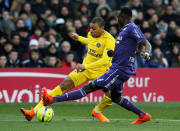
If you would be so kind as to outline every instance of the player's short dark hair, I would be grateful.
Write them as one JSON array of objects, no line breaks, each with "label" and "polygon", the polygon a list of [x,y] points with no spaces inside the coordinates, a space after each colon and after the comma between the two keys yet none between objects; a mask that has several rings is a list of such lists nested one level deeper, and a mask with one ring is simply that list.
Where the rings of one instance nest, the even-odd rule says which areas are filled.
[{"label": "player's short dark hair", "polygon": [[96,17],[92,19],[90,23],[96,24],[94,23],[98,24],[101,28],[103,26],[104,27],[105,26],[105,22],[103,18],[101,17]]},{"label": "player's short dark hair", "polygon": [[120,11],[120,14],[123,14],[127,16],[132,17],[132,12],[130,8],[126,7],[122,7]]}]

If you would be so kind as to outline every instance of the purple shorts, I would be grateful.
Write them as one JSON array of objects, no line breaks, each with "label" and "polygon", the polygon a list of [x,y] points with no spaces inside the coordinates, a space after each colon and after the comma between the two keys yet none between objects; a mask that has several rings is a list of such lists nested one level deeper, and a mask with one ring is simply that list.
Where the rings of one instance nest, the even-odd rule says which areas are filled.
[{"label": "purple shorts", "polygon": [[102,75],[93,81],[95,82],[96,86],[100,87],[105,91],[107,91],[113,89],[115,86],[115,88],[119,88],[122,92],[123,87],[123,83],[129,79],[130,75],[128,75],[117,69],[110,69],[108,72]]}]

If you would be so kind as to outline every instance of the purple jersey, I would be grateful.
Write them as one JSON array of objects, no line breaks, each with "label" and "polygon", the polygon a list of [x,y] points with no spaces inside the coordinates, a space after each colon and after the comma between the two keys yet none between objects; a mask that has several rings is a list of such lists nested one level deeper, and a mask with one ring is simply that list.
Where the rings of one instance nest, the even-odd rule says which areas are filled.
[{"label": "purple jersey", "polygon": [[115,45],[114,56],[112,61],[112,65],[111,68],[114,69],[118,69],[124,72],[129,74],[130,75],[135,75],[136,73],[134,65],[135,59],[135,53],[138,47],[138,43],[142,41],[142,40],[146,40],[146,38],[141,31],[138,26],[133,23],[128,23],[130,24],[125,25],[122,29],[118,36],[117,36]]}]

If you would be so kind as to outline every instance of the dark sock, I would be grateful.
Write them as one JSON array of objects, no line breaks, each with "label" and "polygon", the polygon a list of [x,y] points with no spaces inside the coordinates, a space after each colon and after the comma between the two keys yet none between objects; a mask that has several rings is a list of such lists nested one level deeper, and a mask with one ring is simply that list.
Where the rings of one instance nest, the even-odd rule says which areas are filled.
[{"label": "dark sock", "polygon": [[78,89],[80,90],[76,90],[65,94],[60,96],[56,96],[53,98],[53,102],[60,102],[70,100],[74,100],[79,99],[87,95],[85,91],[82,89]]},{"label": "dark sock", "polygon": [[145,114],[145,112],[144,112],[140,109],[137,107],[135,106],[137,105],[135,105],[127,99],[122,97],[120,102],[118,103],[116,104],[118,104],[124,108],[128,110],[133,112],[139,116],[144,116]]}]

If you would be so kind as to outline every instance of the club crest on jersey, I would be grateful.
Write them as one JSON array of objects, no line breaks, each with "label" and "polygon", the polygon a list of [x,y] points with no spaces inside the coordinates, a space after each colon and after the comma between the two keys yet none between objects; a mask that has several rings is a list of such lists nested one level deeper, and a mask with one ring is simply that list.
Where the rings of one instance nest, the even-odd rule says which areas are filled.
[{"label": "club crest on jersey", "polygon": [[102,44],[98,43],[96,45],[99,49],[101,45]]}]

